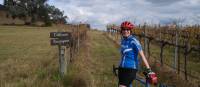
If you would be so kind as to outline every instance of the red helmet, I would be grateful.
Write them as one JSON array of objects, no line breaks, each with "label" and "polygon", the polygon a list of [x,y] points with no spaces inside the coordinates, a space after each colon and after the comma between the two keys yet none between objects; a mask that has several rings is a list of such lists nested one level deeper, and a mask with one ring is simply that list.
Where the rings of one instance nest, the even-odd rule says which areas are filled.
[{"label": "red helmet", "polygon": [[130,29],[130,30],[134,28],[134,26],[131,22],[127,21],[125,21],[121,23],[121,29]]}]

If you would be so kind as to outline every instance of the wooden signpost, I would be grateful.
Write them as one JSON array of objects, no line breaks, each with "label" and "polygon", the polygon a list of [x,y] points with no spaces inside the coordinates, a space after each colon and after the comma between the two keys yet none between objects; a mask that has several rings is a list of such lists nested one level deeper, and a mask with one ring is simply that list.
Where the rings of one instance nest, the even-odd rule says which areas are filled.
[{"label": "wooden signpost", "polygon": [[51,45],[59,45],[64,46],[68,45],[70,40],[66,40],[58,39],[51,39]]},{"label": "wooden signpost", "polygon": [[66,65],[64,55],[65,51],[65,47],[68,46],[69,46],[71,37],[71,33],[69,32],[50,32],[50,38],[51,38],[50,42],[52,46],[53,46],[57,45],[59,49],[59,69],[61,77],[64,77],[64,75],[66,71]]}]

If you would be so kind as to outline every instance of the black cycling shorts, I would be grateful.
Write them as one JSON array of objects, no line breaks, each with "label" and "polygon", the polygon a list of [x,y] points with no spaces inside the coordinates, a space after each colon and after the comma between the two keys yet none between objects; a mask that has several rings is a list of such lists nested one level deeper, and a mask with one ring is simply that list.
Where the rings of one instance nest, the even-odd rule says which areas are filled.
[{"label": "black cycling shorts", "polygon": [[126,87],[130,87],[129,86],[131,83],[136,77],[137,69],[123,68],[119,68],[118,73],[119,85],[125,85]]}]

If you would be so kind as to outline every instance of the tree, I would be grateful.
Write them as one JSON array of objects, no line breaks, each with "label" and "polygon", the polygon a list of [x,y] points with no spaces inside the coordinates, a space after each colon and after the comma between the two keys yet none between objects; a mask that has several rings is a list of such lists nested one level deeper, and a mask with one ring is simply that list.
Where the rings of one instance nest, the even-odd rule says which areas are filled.
[{"label": "tree", "polygon": [[4,0],[3,5],[6,6],[7,4],[7,0]]},{"label": "tree", "polygon": [[[68,17],[66,16],[64,16],[64,11],[59,11],[61,10],[55,7],[56,6],[51,6],[46,3],[48,1],[46,0],[4,0],[4,4],[8,9],[13,18],[13,19],[17,17],[18,17],[24,20],[25,22],[25,24],[29,24],[34,23],[37,21],[44,21],[46,25],[47,24],[49,25],[51,22],[56,23],[66,23],[66,20],[64,20]],[[27,18],[31,18],[31,21],[28,21]]]},{"label": "tree", "polygon": [[65,23],[63,24],[67,23],[66,18],[69,18],[66,16],[64,16],[64,11],[60,11],[60,9],[59,9],[54,6],[47,5],[47,9],[50,17],[53,23]]}]

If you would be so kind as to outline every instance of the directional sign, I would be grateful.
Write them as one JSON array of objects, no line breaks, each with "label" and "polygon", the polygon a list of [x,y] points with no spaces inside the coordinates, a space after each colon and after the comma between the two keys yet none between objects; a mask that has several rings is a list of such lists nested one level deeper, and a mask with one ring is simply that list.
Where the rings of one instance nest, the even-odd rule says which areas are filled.
[{"label": "directional sign", "polygon": [[50,32],[50,38],[56,38],[69,39],[71,38],[71,33],[69,32]]},{"label": "directional sign", "polygon": [[69,44],[70,40],[66,40],[56,39],[51,39],[51,45],[58,45],[65,46]]},{"label": "directional sign", "polygon": [[50,32],[51,44],[52,45],[66,46],[70,44],[71,34],[70,32]]}]

